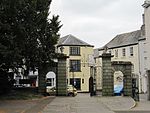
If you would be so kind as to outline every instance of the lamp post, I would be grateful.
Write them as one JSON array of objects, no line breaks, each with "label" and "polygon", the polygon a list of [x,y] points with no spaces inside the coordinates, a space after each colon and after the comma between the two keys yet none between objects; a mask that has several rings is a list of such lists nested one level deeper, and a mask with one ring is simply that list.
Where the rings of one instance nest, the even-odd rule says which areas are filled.
[{"label": "lamp post", "polygon": [[75,64],[72,64],[71,68],[72,66],[72,70],[73,80],[73,86],[75,86],[75,81],[74,74],[75,68]]},{"label": "lamp post", "polygon": [[63,54],[65,48],[62,46],[60,48],[60,52]]}]

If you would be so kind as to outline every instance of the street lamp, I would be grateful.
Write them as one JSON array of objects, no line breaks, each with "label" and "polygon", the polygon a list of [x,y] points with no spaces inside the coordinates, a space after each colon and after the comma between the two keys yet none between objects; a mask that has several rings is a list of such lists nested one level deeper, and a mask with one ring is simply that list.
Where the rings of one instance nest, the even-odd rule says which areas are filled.
[{"label": "street lamp", "polygon": [[62,46],[60,48],[61,53],[63,54],[65,48]]},{"label": "street lamp", "polygon": [[71,67],[71,69],[73,77],[73,86],[75,86],[74,74],[75,68],[75,64],[72,64]]}]

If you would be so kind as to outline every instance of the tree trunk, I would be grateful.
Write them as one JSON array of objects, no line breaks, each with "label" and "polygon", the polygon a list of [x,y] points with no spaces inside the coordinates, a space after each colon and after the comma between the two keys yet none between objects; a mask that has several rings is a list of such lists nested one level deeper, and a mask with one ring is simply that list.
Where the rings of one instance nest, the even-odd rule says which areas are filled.
[{"label": "tree trunk", "polygon": [[46,63],[44,63],[39,66],[38,75],[38,93],[45,95],[46,93],[46,76],[48,67]]}]

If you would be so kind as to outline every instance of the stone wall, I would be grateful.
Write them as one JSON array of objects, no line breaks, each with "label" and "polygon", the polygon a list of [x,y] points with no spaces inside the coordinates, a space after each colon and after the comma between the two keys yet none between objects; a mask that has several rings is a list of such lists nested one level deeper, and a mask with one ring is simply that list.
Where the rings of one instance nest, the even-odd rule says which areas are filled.
[{"label": "stone wall", "polygon": [[58,59],[58,70],[56,80],[56,89],[57,87],[56,91],[56,95],[59,96],[66,96],[67,94],[67,80],[66,65],[66,57],[62,57]]},{"label": "stone wall", "polygon": [[111,54],[107,53],[103,53],[101,57],[102,57],[102,71],[103,69],[102,76],[102,95],[105,96],[113,96],[114,95],[113,91],[114,87],[114,83],[113,79],[114,81],[112,71],[111,60],[111,56],[112,58]]}]

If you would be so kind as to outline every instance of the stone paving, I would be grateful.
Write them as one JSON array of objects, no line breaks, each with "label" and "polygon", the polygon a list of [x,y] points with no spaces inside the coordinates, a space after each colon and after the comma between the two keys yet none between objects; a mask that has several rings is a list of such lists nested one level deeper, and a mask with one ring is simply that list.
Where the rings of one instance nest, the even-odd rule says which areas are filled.
[{"label": "stone paving", "polygon": [[114,111],[121,110],[129,110],[133,108],[133,106],[134,108],[136,104],[134,100],[130,97],[115,96],[113,97],[100,97],[99,100],[110,109]]},{"label": "stone paving", "polygon": [[143,111],[149,111],[149,113],[150,113],[150,101],[147,100],[147,94],[140,94],[140,101],[135,103],[137,104],[136,105],[132,110],[136,111],[140,111],[138,110]]},{"label": "stone paving", "polygon": [[146,97],[146,95],[142,95],[140,101],[135,103],[135,102],[132,98],[128,97],[123,97],[119,96],[115,97],[101,97],[103,96],[90,97],[89,94],[87,94],[77,93],[79,94],[75,97],[45,97],[41,99],[35,100],[6,100],[4,101],[0,100],[0,113],[128,113],[150,113],[150,101],[147,101],[145,97]]},{"label": "stone paving", "polygon": [[133,99],[129,97],[90,97],[89,94],[79,94],[75,97],[56,97],[51,103],[46,106],[42,113],[115,113],[112,111],[117,110],[128,110],[132,108],[130,107],[133,107],[135,103]]}]

